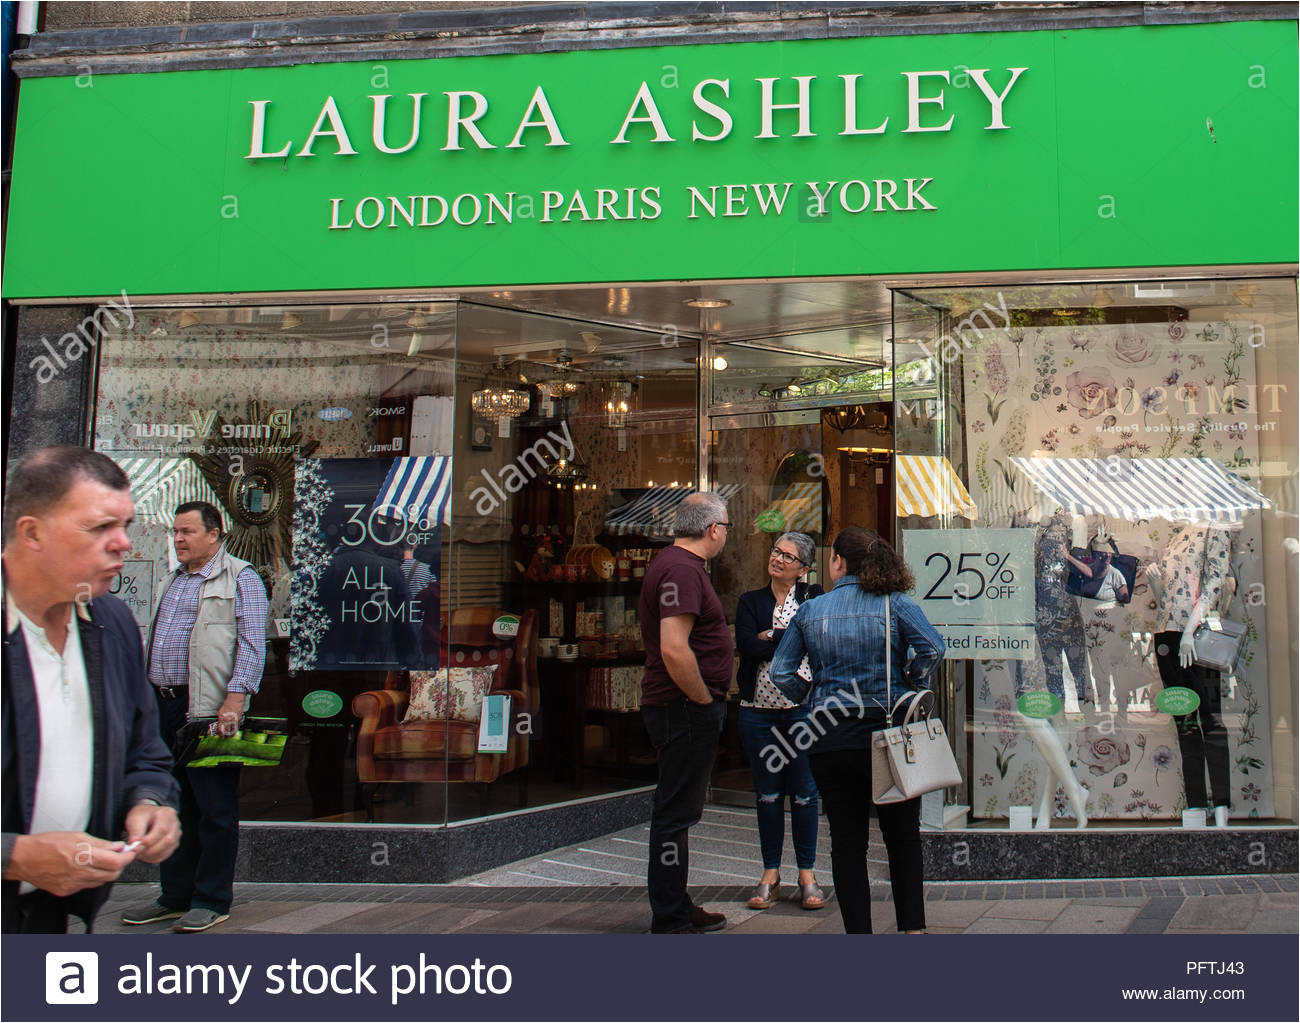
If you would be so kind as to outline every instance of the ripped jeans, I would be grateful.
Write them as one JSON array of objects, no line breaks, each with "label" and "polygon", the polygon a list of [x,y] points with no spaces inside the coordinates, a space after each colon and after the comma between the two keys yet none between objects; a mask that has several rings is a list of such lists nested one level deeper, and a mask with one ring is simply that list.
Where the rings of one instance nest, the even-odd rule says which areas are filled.
[{"label": "ripped jeans", "polygon": [[761,853],[765,870],[779,870],[784,840],[785,796],[789,795],[793,842],[797,869],[812,870],[815,865],[818,821],[818,793],[809,765],[808,752],[795,741],[801,736],[807,746],[809,709],[803,706],[782,710],[761,709],[742,706],[739,710],[739,731],[742,745],[750,763],[753,778]]}]

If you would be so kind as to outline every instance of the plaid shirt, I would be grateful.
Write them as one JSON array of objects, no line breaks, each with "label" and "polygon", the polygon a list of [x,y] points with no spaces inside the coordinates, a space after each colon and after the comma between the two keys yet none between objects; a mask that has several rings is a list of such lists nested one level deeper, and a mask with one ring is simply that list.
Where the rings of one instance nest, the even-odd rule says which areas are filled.
[{"label": "plaid shirt", "polygon": [[[156,686],[187,686],[189,682],[189,642],[198,612],[200,587],[211,575],[223,551],[219,550],[200,570],[191,573],[182,565],[159,606],[150,658],[150,681]],[[255,571],[249,566],[238,575],[235,608],[238,638],[233,674],[227,685],[228,691],[252,694],[258,692],[265,660],[265,633],[268,605],[264,584]]]}]

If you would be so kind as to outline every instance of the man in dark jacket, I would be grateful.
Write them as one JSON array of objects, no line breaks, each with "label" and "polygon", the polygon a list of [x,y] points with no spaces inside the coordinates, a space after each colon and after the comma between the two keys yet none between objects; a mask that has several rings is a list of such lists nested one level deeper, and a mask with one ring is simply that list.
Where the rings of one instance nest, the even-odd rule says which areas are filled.
[{"label": "man in dark jacket", "polygon": [[126,532],[135,515],[126,474],[108,457],[77,447],[54,447],[32,453],[12,471],[5,498],[3,552],[3,932],[54,933],[66,931],[70,914],[83,918],[88,928],[122,870],[135,859],[157,864],[178,845],[177,786],[170,772],[171,758],[159,735],[155,703],[144,670],[139,629],[126,605],[106,594],[132,544]]}]

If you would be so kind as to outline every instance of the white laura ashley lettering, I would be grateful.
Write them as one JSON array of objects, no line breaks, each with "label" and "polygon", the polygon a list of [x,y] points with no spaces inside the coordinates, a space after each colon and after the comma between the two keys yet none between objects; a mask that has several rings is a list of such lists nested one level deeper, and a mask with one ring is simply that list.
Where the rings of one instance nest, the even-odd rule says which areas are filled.
[{"label": "white laura ashley lettering", "polygon": [[[819,86],[819,75],[754,78],[743,91],[728,78],[703,78],[692,87],[691,98],[696,116],[673,125],[648,81],[641,81],[629,101],[620,125],[608,136],[609,144],[670,144],[687,137],[692,142],[720,143],[733,135],[735,109],[743,105],[758,113],[758,140],[817,137],[813,118],[825,103],[838,104],[840,137],[869,137],[887,134],[892,114],[885,107],[892,105],[907,119],[901,134],[944,133],[954,131],[960,114],[945,110],[951,78],[948,69],[901,71],[902,82],[888,78],[863,81],[864,73],[841,74]],[[432,106],[441,108],[442,153],[527,148],[531,143],[553,148],[570,146],[559,117],[542,85],[537,85],[525,97],[517,94],[501,101],[519,115],[517,120],[498,121],[496,142],[483,127],[492,102],[485,93],[473,90],[446,90],[443,104],[425,104],[426,92],[407,93],[397,101],[392,94],[369,95],[370,146],[384,155],[402,155],[418,150]],[[248,159],[358,155],[353,139],[366,136],[349,128],[348,119],[358,117],[354,108],[326,95],[312,121],[298,123],[297,131],[307,130],[300,145],[273,111],[274,99],[252,99]],[[1006,81],[1000,87],[989,80],[992,68],[973,68],[966,71],[988,108],[989,119],[981,131],[1007,131],[1007,101],[1028,67],[1006,67],[995,74]],[[393,130],[401,145],[390,144],[390,120],[401,125]]]}]

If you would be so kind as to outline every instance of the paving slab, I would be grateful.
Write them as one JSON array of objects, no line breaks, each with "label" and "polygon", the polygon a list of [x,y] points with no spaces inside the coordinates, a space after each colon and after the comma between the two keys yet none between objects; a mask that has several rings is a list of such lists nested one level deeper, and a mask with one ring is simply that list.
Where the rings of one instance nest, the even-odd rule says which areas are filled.
[{"label": "paving slab", "polygon": [[1297,918],[1296,910],[1265,910],[1257,912],[1245,928],[1246,933],[1297,934],[1300,922]]},{"label": "paving slab", "polygon": [[438,907],[429,903],[403,902],[378,905],[316,928],[313,933],[388,933],[396,931],[407,931],[428,925],[430,916],[438,911]]},{"label": "paving slab", "polygon": [[1049,922],[1055,920],[1071,902],[1064,899],[1025,899],[1021,900],[1002,900],[990,901],[982,915],[987,918],[1040,920]]},{"label": "paving slab", "polygon": [[1169,930],[1202,930],[1220,932],[1241,930],[1253,917],[1259,907],[1260,895],[1208,895],[1187,899],[1170,921]]},{"label": "paving slab", "polygon": [[1138,907],[1115,907],[1099,906],[1089,902],[1076,902],[1066,907],[1047,927],[1047,933],[1094,934],[1110,934],[1123,933],[1139,913]]},{"label": "paving slab", "polygon": [[572,905],[565,903],[534,903],[516,906],[494,913],[489,917],[465,924],[456,930],[461,933],[529,933],[552,925],[553,921],[572,912]]},{"label": "paving slab", "polygon": [[549,926],[553,931],[584,933],[640,933],[648,928],[650,919],[649,906],[638,904],[614,903],[584,904],[576,909],[566,905],[564,913],[552,919]]},{"label": "paving slab", "polygon": [[320,903],[300,908],[261,920],[242,929],[253,931],[262,931],[284,933],[308,933],[320,927],[329,925],[368,909],[374,908],[375,903],[347,902],[343,903]]},{"label": "paving slab", "polygon": [[1041,920],[1025,919],[991,918],[984,916],[966,928],[963,933],[970,934],[995,934],[1040,933],[1044,932],[1048,926],[1048,922]]},{"label": "paving slab", "polygon": [[963,929],[969,926],[986,913],[992,903],[980,901],[966,901],[945,901],[927,902],[925,906],[927,927],[937,927]]},{"label": "paving slab", "polygon": [[770,912],[747,919],[739,924],[729,925],[726,929],[727,933],[747,934],[801,934],[810,932],[818,925],[817,914],[809,912],[796,916],[788,914],[774,915]]}]

